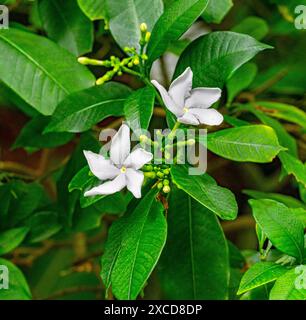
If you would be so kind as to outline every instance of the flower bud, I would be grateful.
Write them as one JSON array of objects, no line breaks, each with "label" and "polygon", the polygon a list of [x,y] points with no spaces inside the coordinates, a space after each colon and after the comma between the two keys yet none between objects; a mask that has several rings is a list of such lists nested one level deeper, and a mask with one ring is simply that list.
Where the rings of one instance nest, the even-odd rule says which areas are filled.
[{"label": "flower bud", "polygon": [[151,35],[151,32],[147,32],[145,36],[145,42],[148,43],[150,39]]},{"label": "flower bud", "polygon": [[164,173],[160,171],[159,172],[158,170],[157,175],[159,178],[163,178],[164,177]]},{"label": "flower bud", "polygon": [[169,185],[169,183],[170,183],[168,179],[164,179],[163,182],[164,187],[165,186]]},{"label": "flower bud", "polygon": [[159,189],[162,189],[163,187],[163,183],[161,182],[160,181],[157,185],[158,190]]},{"label": "flower bud", "polygon": [[147,24],[143,22],[143,23],[140,24],[140,31],[143,33],[147,32]]},{"label": "flower bud", "polygon": [[156,178],[156,173],[154,172],[144,172],[144,175],[149,178],[154,179]]},{"label": "flower bud", "polygon": [[171,188],[167,185],[163,187],[163,192],[165,193],[169,193],[171,190]]},{"label": "flower bud", "polygon": [[163,172],[165,175],[169,175],[170,171],[169,169],[164,169]]},{"label": "flower bud", "polygon": [[134,65],[139,65],[140,62],[138,57],[135,57],[133,60]]}]

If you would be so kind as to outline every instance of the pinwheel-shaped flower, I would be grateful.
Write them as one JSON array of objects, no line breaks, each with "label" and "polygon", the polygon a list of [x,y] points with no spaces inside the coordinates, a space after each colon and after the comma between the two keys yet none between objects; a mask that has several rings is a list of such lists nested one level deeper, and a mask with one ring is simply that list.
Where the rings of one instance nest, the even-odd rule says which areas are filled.
[{"label": "pinwheel-shaped flower", "polygon": [[124,123],[111,141],[110,154],[110,159],[107,159],[100,154],[96,154],[90,151],[83,151],[91,171],[95,176],[101,180],[109,180],[96,187],[93,188],[85,192],[85,196],[105,195],[112,194],[121,190],[127,186],[127,189],[132,192],[136,198],[141,198],[141,188],[144,178],[143,172],[139,170],[143,165],[151,161],[153,157],[151,153],[139,148],[130,153],[130,128]]},{"label": "pinwheel-shaped flower", "polygon": [[209,109],[214,103],[220,99],[221,95],[221,89],[217,88],[209,88],[201,87],[192,89],[192,83],[193,73],[189,66],[181,75],[172,82],[167,93],[165,88],[156,81],[152,80],[152,84],[158,89],[166,106],[177,118],[178,122],[186,124],[195,125],[203,124],[210,125],[220,125],[223,120],[223,116],[216,109]]}]

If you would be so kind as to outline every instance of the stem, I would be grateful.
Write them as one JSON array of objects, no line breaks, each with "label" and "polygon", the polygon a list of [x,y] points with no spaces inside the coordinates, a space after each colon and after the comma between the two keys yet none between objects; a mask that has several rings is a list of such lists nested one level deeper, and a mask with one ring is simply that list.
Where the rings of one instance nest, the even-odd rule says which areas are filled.
[{"label": "stem", "polygon": [[176,132],[180,125],[180,122],[177,121],[174,126],[172,130],[168,136],[168,139],[173,139],[173,136],[174,138]]}]

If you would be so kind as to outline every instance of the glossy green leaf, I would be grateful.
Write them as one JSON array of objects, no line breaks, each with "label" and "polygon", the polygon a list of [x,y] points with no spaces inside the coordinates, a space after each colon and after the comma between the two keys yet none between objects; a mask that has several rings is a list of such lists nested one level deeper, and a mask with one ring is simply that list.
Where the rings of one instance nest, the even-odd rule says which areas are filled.
[{"label": "glossy green leaf", "polygon": [[302,110],[294,106],[286,104],[276,102],[260,101],[261,102],[256,102],[257,109],[258,109],[268,114],[273,117],[275,117],[286,121],[295,123],[305,129],[306,127],[306,113]]},{"label": "glossy green leaf", "polygon": [[218,299],[223,300],[227,298],[227,287],[229,279],[229,261],[227,243],[221,227],[215,215],[189,196],[184,192],[179,190],[172,190],[169,201],[168,222],[168,235],[167,242],[160,261],[159,268],[159,274],[163,288],[167,299],[179,299],[196,300],[209,299],[213,300]]},{"label": "glossy green leaf", "polygon": [[124,107],[124,109],[126,120],[130,128],[135,132],[139,131],[141,129],[148,129],[151,118],[153,114],[154,103],[155,99],[155,90],[151,87],[146,87],[139,89],[130,95],[126,101]]},{"label": "glossy green leaf", "polygon": [[166,241],[167,227],[161,203],[155,200],[156,191],[152,190],[139,202],[134,210],[130,210],[121,218],[113,224],[110,230],[105,249],[105,253],[102,257],[102,278],[107,288],[111,286],[113,294],[119,299],[136,299],[154,268],[160,256],[162,250]]},{"label": "glossy green leaf", "polygon": [[51,148],[59,146],[67,143],[73,138],[73,134],[67,133],[49,133],[43,134],[43,132],[46,127],[50,122],[51,118],[40,115],[34,118],[27,123],[22,129],[13,146],[15,148],[21,147],[26,148]]},{"label": "glossy green leaf", "polygon": [[274,131],[270,127],[261,125],[253,125],[249,126],[244,126],[222,130],[212,133],[207,136],[207,145],[209,150],[225,158],[237,161],[246,161],[263,163],[266,162],[271,162],[278,153],[285,148],[279,145],[277,137]]},{"label": "glossy green leaf", "polygon": [[299,262],[303,260],[304,250],[304,228],[302,222],[293,215],[291,214],[290,209],[283,204],[273,200],[263,199],[261,200],[248,200],[253,210],[253,214],[256,221],[272,243],[276,248],[285,253],[296,258]]},{"label": "glossy green leaf", "polygon": [[7,273],[6,271],[8,270],[8,281],[9,289],[0,289],[0,300],[27,300],[31,299],[31,293],[29,287],[25,278],[21,271],[14,264],[7,260],[0,258],[0,273],[1,285],[4,281],[3,277],[5,277]]},{"label": "glossy green leaf", "polygon": [[23,241],[29,230],[29,228],[25,227],[20,227],[18,228],[10,229],[6,231],[2,232],[0,232],[0,255],[6,254],[7,253],[11,251],[20,245]]},{"label": "glossy green leaf", "polygon": [[270,292],[270,300],[306,300],[305,277],[305,270],[306,266],[302,265],[292,269],[283,275],[279,278],[278,278]]},{"label": "glossy green leaf", "polygon": [[254,79],[257,73],[257,68],[256,64],[252,63],[247,63],[239,68],[227,82],[226,86],[227,88],[228,96],[227,103],[230,104],[239,93],[245,89],[247,89]]},{"label": "glossy green leaf", "polygon": [[233,1],[231,0],[212,0],[214,1],[209,1],[207,6],[205,10],[202,15],[203,19],[208,23],[221,23],[221,22],[228,13],[232,7],[233,5]]},{"label": "glossy green leaf", "polygon": [[94,125],[106,118],[112,116],[120,116],[124,115],[124,103],[131,91],[128,87],[122,84],[114,82],[109,82],[101,86],[96,86],[73,94],[69,96],[60,103],[56,109],[52,118],[52,120],[44,132],[82,132],[88,130]]},{"label": "glossy green leaf", "polygon": [[152,34],[148,46],[147,51],[148,59],[147,63],[148,67],[151,67],[152,63],[164,53],[168,47],[169,43],[180,38],[180,37],[192,24],[200,15],[204,10],[208,4],[208,0],[179,0],[175,1],[169,5],[161,17],[160,17],[152,31]]},{"label": "glossy green leaf", "polygon": [[89,72],[87,68],[79,64],[74,56],[48,39],[31,33],[11,28],[8,30],[0,30],[0,79],[12,90],[27,103],[44,115],[51,115],[60,101],[65,97],[73,92],[87,88],[93,85],[95,81],[94,76]]},{"label": "glossy green leaf", "polygon": [[226,32],[213,32],[200,37],[191,43],[183,52],[177,64],[173,79],[180,75],[189,65],[193,72],[193,87],[218,87],[222,88],[224,84],[233,74],[238,68],[251,59],[258,53],[263,50],[267,49],[271,47],[262,43],[247,35],[230,32],[224,31]]},{"label": "glossy green leaf", "polygon": [[139,41],[141,36],[140,29],[140,23],[146,23],[149,31],[152,31],[153,27],[163,11],[163,4],[162,0],[147,1],[145,0],[128,0],[124,1],[120,0],[105,0],[110,30],[115,40],[120,46],[121,48],[128,47],[140,48]]},{"label": "glossy green leaf", "polygon": [[264,113],[250,106],[250,110],[260,121],[266,125],[272,127],[275,132],[277,135],[279,141],[282,146],[288,149],[287,153],[288,152],[294,156],[297,157],[298,154],[297,149],[297,144],[295,140],[286,130],[276,119],[270,117]]},{"label": "glossy green leaf", "polygon": [[243,193],[255,199],[269,199],[277,201],[282,203],[288,207],[291,208],[306,208],[306,207],[302,202],[295,198],[294,197],[282,194],[276,193],[263,192],[255,190],[243,190]]},{"label": "glossy green leaf", "polygon": [[105,18],[105,0],[77,0],[78,4],[83,12],[84,12],[86,16],[92,20],[99,20]]},{"label": "glossy green leaf", "polygon": [[304,164],[298,159],[293,156],[287,152],[283,152],[279,154],[279,157],[284,168],[287,173],[290,174],[294,175],[297,181],[301,183],[305,186],[306,186],[306,166],[305,162]]},{"label": "glossy green leaf", "polygon": [[49,238],[57,233],[62,227],[59,221],[57,212],[51,211],[41,211],[37,212],[29,217],[25,222],[26,226],[31,230],[27,236],[27,242],[34,243],[40,242]]},{"label": "glossy green leaf", "polygon": [[49,37],[60,45],[68,50],[75,55],[78,56],[91,51],[93,43],[93,23],[88,19],[80,8],[75,0],[67,0],[63,1],[59,0],[39,0],[39,11],[43,27]]},{"label": "glossy green leaf", "polygon": [[225,188],[218,186],[215,180],[206,173],[202,175],[189,175],[188,171],[188,167],[183,165],[176,165],[171,168],[171,173],[173,181],[177,186],[203,205],[204,206],[215,213],[223,219],[228,220],[232,220],[236,218],[238,209],[235,197],[231,191]]},{"label": "glossy green leaf", "polygon": [[237,25],[232,28],[232,31],[239,33],[247,34],[247,35],[251,36],[257,40],[261,40],[268,34],[269,30],[269,28],[267,22],[263,19],[255,16],[251,16],[246,18]]},{"label": "glossy green leaf", "polygon": [[237,294],[239,295],[245,292],[253,289],[273,281],[288,271],[288,268],[282,265],[271,262],[259,262],[250,267],[243,276],[241,280],[240,286]]}]

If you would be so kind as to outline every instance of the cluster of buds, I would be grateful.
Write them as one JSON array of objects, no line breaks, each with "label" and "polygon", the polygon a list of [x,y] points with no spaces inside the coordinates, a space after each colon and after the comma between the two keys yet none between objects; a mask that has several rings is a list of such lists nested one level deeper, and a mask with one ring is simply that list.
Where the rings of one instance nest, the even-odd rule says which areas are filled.
[{"label": "cluster of buds", "polygon": [[109,60],[103,60],[91,59],[86,57],[82,57],[78,58],[78,62],[84,65],[101,66],[109,68],[113,69],[109,71],[101,77],[96,80],[96,85],[101,85],[106,82],[111,80],[115,75],[122,76],[123,72],[127,72],[132,71],[128,68],[132,68],[139,65],[144,63],[144,61],[148,59],[147,55],[143,52],[145,47],[149,41],[150,37],[150,32],[147,31],[147,26],[144,22],[140,26],[141,37],[139,42],[140,46],[140,53],[138,53],[136,49],[131,47],[125,47],[124,52],[129,55],[129,56],[121,60],[117,57],[111,56]]},{"label": "cluster of buds", "polygon": [[152,34],[148,31],[147,24],[145,23],[141,23],[140,26],[141,37],[139,43],[141,47],[145,47],[148,43],[150,39],[151,35]]},{"label": "cluster of buds", "polygon": [[155,186],[164,193],[167,194],[171,191],[170,184],[170,170],[169,166],[164,164],[160,165],[156,165],[148,164],[143,167],[144,175],[146,178],[153,179],[157,179],[157,180],[154,186]]}]

